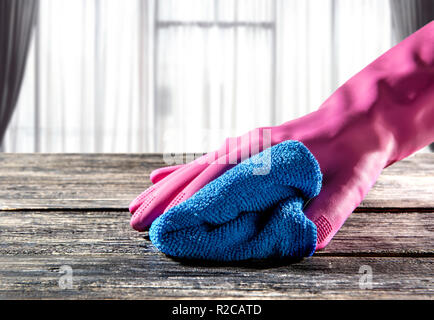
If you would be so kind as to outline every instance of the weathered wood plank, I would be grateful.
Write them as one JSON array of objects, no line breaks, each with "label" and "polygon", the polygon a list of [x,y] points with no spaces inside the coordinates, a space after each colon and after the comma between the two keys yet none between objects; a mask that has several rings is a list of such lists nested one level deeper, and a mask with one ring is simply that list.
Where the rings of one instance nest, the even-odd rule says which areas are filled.
[{"label": "weathered wood plank", "polygon": [[[0,154],[0,210],[61,208],[110,209],[120,209],[127,208],[130,201],[141,192],[150,185],[149,176],[151,171],[165,165],[161,154]],[[434,208],[434,154],[422,153],[399,162],[384,170],[378,181],[362,203],[360,208]]]},{"label": "weathered wood plank", "polygon": [[[133,230],[129,224],[130,213],[123,211],[104,212],[96,211],[87,212],[73,211],[44,211],[40,212],[24,211],[2,211],[0,215],[0,255],[75,255],[79,254],[90,255],[97,255],[110,253],[139,255],[148,252],[154,254],[155,250],[148,238],[147,232],[139,233]],[[425,256],[434,257],[434,214],[426,212],[416,212],[414,213],[355,213],[350,217],[325,250],[316,252],[316,255],[331,256],[347,255],[370,256],[410,256],[421,257]]]},{"label": "weathered wood plank", "polygon": [[[252,265],[246,266],[196,266],[178,263],[158,253],[138,255],[115,255],[105,254],[97,256],[91,255],[43,255],[34,257],[24,256],[0,256],[0,299],[11,298],[83,298],[90,299],[105,298],[128,299],[185,298],[252,298],[261,299],[278,298],[282,299],[311,298],[336,299],[349,298],[353,299],[416,298],[432,299],[434,295],[434,258],[368,257],[312,257],[296,263],[277,266]],[[70,266],[72,270],[72,289],[63,289],[59,287],[59,280],[62,275],[59,271],[62,266]],[[360,288],[360,280],[362,276],[359,272],[362,266],[372,269],[372,289]]]},{"label": "weathered wood plank", "polygon": [[400,208],[425,207],[434,208],[434,153],[419,153],[400,161],[385,169],[382,173],[374,186],[370,191],[359,207],[362,208]]},{"label": "weathered wood plank", "polygon": [[[176,261],[161,254],[150,243],[147,232],[137,233],[129,227],[130,215],[126,209],[130,200],[149,185],[148,176],[151,171],[164,165],[161,154],[62,154],[0,154],[0,209],[0,257],[0,298],[194,298],[406,298],[434,298],[434,154],[420,154],[400,162],[386,169],[357,212],[351,216],[326,249],[318,252],[312,257],[296,263],[251,262],[225,265],[212,263]],[[58,287],[59,269],[63,265],[70,265],[74,273],[74,287],[70,290]],[[373,290],[359,288],[359,269],[364,264],[373,269]]]},{"label": "weathered wood plank", "polygon": [[30,209],[37,208],[41,209],[52,208],[126,208],[131,200],[150,185],[149,176],[150,172],[164,164],[161,154],[0,154],[0,209],[26,208]]}]

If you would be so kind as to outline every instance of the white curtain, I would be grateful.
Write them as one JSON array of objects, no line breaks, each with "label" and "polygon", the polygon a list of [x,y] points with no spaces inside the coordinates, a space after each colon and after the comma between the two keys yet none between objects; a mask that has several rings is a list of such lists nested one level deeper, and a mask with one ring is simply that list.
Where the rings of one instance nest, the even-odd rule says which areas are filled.
[{"label": "white curtain", "polygon": [[146,0],[40,0],[40,12],[18,105],[6,135],[3,148],[9,152],[201,152],[217,148],[227,136],[239,135],[255,127],[278,124],[315,110],[338,86],[391,46],[391,24],[389,2],[384,0]]}]

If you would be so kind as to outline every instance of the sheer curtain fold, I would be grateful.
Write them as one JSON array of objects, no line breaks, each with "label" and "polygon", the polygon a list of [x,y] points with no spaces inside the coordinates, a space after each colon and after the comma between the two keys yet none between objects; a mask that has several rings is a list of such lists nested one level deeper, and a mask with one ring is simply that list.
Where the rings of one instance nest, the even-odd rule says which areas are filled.
[{"label": "sheer curtain fold", "polygon": [[218,147],[226,136],[238,135],[255,127],[279,124],[314,110],[345,80],[391,46],[390,2],[382,0],[166,0],[153,1],[149,0],[41,0],[37,37],[33,39],[29,62],[19,103],[5,140],[5,151],[76,152],[202,152]]},{"label": "sheer curtain fold", "polygon": [[154,36],[152,28],[153,23],[152,1],[86,0],[41,0],[36,35],[33,39],[25,78],[17,109],[5,138],[5,150],[13,152],[115,152],[152,151],[154,147],[152,139],[154,129],[153,124],[153,90],[148,88],[152,82],[152,60]]}]

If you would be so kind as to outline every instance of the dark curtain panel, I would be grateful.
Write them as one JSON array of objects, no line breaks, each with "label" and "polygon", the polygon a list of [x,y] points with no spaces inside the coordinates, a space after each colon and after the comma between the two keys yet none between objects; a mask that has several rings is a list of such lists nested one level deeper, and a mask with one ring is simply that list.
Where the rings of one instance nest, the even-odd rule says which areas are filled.
[{"label": "dark curtain panel", "polygon": [[9,122],[18,99],[21,84],[25,68],[26,59],[34,23],[35,22],[38,2],[37,0],[0,0],[0,146],[1,146],[6,129]]},{"label": "dark curtain panel", "polygon": [[392,16],[392,24],[394,35],[394,41],[399,42],[434,19],[434,0],[390,0]]},{"label": "dark curtain panel", "polygon": [[[394,35],[394,39],[397,44],[399,42],[434,19],[434,0],[390,0],[392,17],[392,26]],[[434,152],[434,142],[430,146],[430,150]]]}]

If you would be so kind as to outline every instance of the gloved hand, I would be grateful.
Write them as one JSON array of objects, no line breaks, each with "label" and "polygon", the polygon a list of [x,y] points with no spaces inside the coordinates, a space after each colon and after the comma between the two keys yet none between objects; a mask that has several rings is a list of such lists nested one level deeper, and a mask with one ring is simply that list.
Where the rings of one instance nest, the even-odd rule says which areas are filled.
[{"label": "gloved hand", "polygon": [[[321,187],[321,174],[319,166],[314,157],[302,143],[294,141],[285,141],[244,161],[208,184],[184,202],[174,207],[156,219],[151,226],[149,235],[155,246],[166,254],[176,257],[226,261],[280,257],[300,258],[313,254],[316,246],[316,227],[304,214],[302,210],[307,200],[317,195]],[[267,174],[262,174],[261,169],[266,169]]]},{"label": "gloved hand", "polygon": [[[246,134],[247,139],[228,140],[220,149],[190,163],[178,167],[159,170],[151,176],[155,184],[131,203],[130,210],[133,214],[131,224],[136,230],[143,230],[158,216],[166,210],[190,197],[201,188],[234,166],[233,161],[258,152],[266,136],[270,134],[271,146],[286,140],[299,140],[306,146],[319,162],[323,176],[323,186],[320,195],[311,201],[305,211],[306,216],[318,226],[317,249],[325,247],[347,218],[363,199],[384,168],[404,158],[434,141],[434,21],[421,29],[385,53],[335,91],[330,98],[325,101],[319,110],[280,126],[256,129]],[[234,145],[233,141],[241,142],[245,142]]]}]

